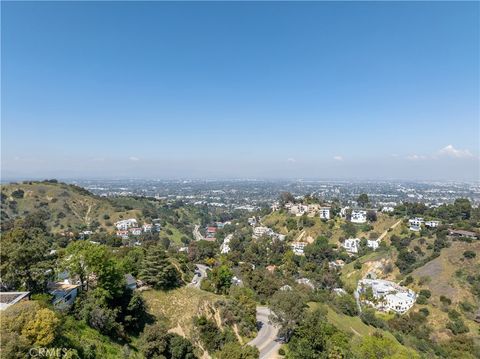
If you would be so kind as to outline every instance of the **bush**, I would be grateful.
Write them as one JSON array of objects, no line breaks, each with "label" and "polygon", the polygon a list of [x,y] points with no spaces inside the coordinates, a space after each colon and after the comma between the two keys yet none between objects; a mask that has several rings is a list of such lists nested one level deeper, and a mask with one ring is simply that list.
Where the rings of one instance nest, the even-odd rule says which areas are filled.
[{"label": "bush", "polygon": [[428,303],[428,301],[427,297],[423,296],[424,295],[419,295],[416,300],[416,303],[422,305],[424,305]]},{"label": "bush", "polygon": [[468,250],[463,253],[464,258],[471,259],[476,257],[476,253],[474,251]]},{"label": "bush", "polygon": [[431,294],[430,290],[422,289],[421,291],[420,289],[419,295],[426,297],[426,298],[430,298],[431,296]]}]

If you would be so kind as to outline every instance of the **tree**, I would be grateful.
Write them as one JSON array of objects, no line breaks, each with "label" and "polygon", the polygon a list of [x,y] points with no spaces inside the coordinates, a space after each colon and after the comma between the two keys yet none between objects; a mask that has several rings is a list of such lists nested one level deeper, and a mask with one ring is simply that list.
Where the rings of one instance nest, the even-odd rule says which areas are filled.
[{"label": "tree", "polygon": [[357,202],[360,207],[366,207],[369,202],[369,199],[367,194],[363,193],[362,194],[361,193],[357,199]]},{"label": "tree", "polygon": [[162,323],[157,323],[153,325],[146,326],[139,338],[138,345],[139,350],[143,355],[147,359],[167,358],[170,359],[195,359],[194,349],[190,341],[174,333],[168,333],[168,328]]},{"label": "tree", "polygon": [[471,259],[476,257],[476,253],[474,251],[468,250],[463,252],[463,256],[468,259]]},{"label": "tree", "polygon": [[229,288],[230,288],[233,276],[233,273],[229,267],[225,265],[220,266],[216,267],[208,273],[208,277],[212,282],[214,286],[216,294],[217,293],[223,294],[227,293]]},{"label": "tree", "polygon": [[412,350],[410,350],[398,344],[393,340],[380,334],[375,333],[374,335],[364,337],[360,344],[353,347],[358,357],[366,359],[372,359],[395,358],[400,359],[419,358],[419,355]]},{"label": "tree", "polygon": [[8,288],[15,289],[19,289],[23,288],[32,292],[41,292],[45,289],[47,280],[46,271],[52,267],[51,259],[48,256],[49,242],[43,230],[36,228],[30,228],[26,229],[18,226],[24,224],[21,222],[17,222],[14,228],[2,234],[2,242],[0,248],[0,276],[2,279],[2,284]]},{"label": "tree", "polygon": [[216,353],[216,358],[221,359],[257,359],[259,356],[259,352],[257,348],[249,345],[245,345],[243,346],[238,343],[232,342],[233,343],[228,343],[224,345],[222,349]]},{"label": "tree", "polygon": [[284,205],[285,203],[292,202],[292,204],[295,200],[294,196],[289,192],[282,192],[279,197],[279,201],[281,205]]},{"label": "tree", "polygon": [[103,288],[109,293],[111,297],[118,297],[123,293],[124,283],[123,274],[119,266],[113,259],[111,254],[105,246],[92,243],[88,241],[78,241],[70,243],[66,250],[62,262],[61,267],[67,270],[69,274],[78,276],[82,286],[88,290],[93,284],[93,279],[96,278],[95,287]]},{"label": "tree", "polygon": [[377,213],[374,211],[368,211],[366,216],[368,221],[373,222],[377,221]]},{"label": "tree", "polygon": [[337,296],[335,299],[335,304],[338,309],[344,314],[348,315],[349,316],[356,316],[358,313],[358,309],[357,304],[355,300],[352,296],[348,294],[344,294],[344,295]]},{"label": "tree", "polygon": [[354,224],[350,222],[343,223],[341,227],[346,237],[351,238],[356,236],[357,232],[357,228]]},{"label": "tree", "polygon": [[312,312],[307,312],[305,317],[299,326],[295,331],[288,346],[289,348],[288,359],[306,359],[329,358],[347,358],[352,356],[349,350],[349,343],[347,335],[339,330],[328,322],[324,311],[318,309]]},{"label": "tree", "polygon": [[158,245],[148,248],[146,255],[142,263],[142,269],[140,273],[140,279],[144,281],[147,284],[157,289],[165,290],[177,287],[180,283],[180,275],[175,267],[170,262],[162,246]]},{"label": "tree", "polygon": [[22,335],[29,339],[34,345],[41,346],[47,346],[53,342],[56,337],[58,328],[59,328],[60,320],[56,316],[54,312],[47,308],[43,308],[38,311],[33,319],[26,323],[25,327],[22,331]]},{"label": "tree", "polygon": [[270,308],[272,312],[270,319],[275,323],[281,326],[279,333],[279,335],[284,337],[286,341],[288,341],[304,315],[305,307],[305,299],[303,295],[296,291],[284,291],[278,290],[273,296],[270,301]]}]

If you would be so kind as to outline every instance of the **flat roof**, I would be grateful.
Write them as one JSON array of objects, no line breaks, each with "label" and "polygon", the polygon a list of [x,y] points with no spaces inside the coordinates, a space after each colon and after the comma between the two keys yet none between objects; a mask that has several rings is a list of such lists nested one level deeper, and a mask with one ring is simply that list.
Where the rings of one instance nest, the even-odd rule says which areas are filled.
[{"label": "flat roof", "polygon": [[30,293],[31,292],[0,292],[0,310],[3,310],[27,297]]}]

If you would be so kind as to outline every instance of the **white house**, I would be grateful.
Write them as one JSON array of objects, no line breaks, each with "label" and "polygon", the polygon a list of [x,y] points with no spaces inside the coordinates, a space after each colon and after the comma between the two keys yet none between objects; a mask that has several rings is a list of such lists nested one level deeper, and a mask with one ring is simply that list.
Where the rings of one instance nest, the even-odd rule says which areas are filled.
[{"label": "white house", "polygon": [[435,228],[439,226],[440,222],[438,221],[426,221],[425,224],[425,226],[431,228]]},{"label": "white house", "polygon": [[310,279],[306,278],[300,278],[295,280],[296,283],[304,285],[310,287],[311,289],[315,289],[315,287],[313,283],[312,283]]},{"label": "white house", "polygon": [[123,239],[127,239],[129,238],[129,234],[128,230],[118,230],[116,233],[117,237],[119,237]]},{"label": "white house", "polygon": [[257,221],[255,217],[252,217],[248,218],[248,224],[252,226],[255,226],[257,223]]},{"label": "white house", "polygon": [[322,219],[326,219],[326,220],[330,219],[330,207],[321,207],[319,212],[321,220]]},{"label": "white house", "polygon": [[295,255],[304,255],[304,249],[307,244],[308,243],[302,242],[294,242],[290,244],[290,245]]},{"label": "white house", "polygon": [[367,219],[367,211],[363,210],[352,210],[351,217],[351,222],[353,223],[357,223],[361,224],[362,223],[366,223]]},{"label": "white house", "polygon": [[413,231],[420,231],[422,223],[424,222],[423,218],[419,218],[417,217],[415,218],[409,219],[409,223],[410,227],[409,229]]},{"label": "white house", "polygon": [[220,248],[222,254],[226,254],[230,252],[230,250],[231,250],[229,245],[231,240],[233,237],[233,235],[232,234],[228,234],[224,239],[222,244]]},{"label": "white house", "polygon": [[[373,279],[363,279],[358,282],[357,291],[360,295],[363,303],[370,305],[381,311],[393,311],[402,314],[406,312],[414,305],[416,298],[415,292],[405,287],[400,286],[393,282],[385,280]],[[365,295],[368,288],[372,289],[373,298],[365,298]]]},{"label": "white house", "polygon": [[289,212],[297,216],[301,216],[309,211],[309,206],[301,204],[295,204],[290,207]]},{"label": "white house", "polygon": [[386,206],[382,207],[381,211],[385,213],[390,213],[394,212],[394,207],[389,206]]},{"label": "white house", "polygon": [[347,239],[343,242],[342,247],[349,253],[358,253],[359,246],[360,242],[360,239],[356,238],[349,238],[351,239]]},{"label": "white house", "polygon": [[141,235],[142,233],[142,229],[140,228],[130,228],[129,231],[132,235],[137,236]]},{"label": "white house", "polygon": [[150,224],[145,223],[145,225],[144,223],[142,227],[143,231],[144,232],[151,232],[153,228],[153,226],[154,225]]},{"label": "white house", "polygon": [[127,230],[132,227],[136,227],[137,225],[137,220],[132,218],[129,219],[123,220],[122,220],[115,223],[116,228],[119,230]]}]

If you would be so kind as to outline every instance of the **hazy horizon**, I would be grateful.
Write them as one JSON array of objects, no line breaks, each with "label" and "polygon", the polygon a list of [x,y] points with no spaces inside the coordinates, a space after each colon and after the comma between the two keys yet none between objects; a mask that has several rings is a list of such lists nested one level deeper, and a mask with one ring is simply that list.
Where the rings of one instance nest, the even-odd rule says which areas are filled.
[{"label": "hazy horizon", "polygon": [[380,2],[241,3],[233,2],[199,3],[143,2],[2,2],[1,179],[16,178],[214,178],[225,179],[248,178],[271,179],[326,178],[357,180],[478,181],[480,177],[480,85],[480,4],[476,2]]}]

